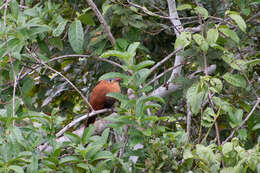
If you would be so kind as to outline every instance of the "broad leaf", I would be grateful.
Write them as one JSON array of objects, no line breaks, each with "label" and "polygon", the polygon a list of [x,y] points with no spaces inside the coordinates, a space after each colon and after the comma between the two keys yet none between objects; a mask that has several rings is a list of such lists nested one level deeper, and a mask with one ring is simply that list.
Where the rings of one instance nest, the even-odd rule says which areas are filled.
[{"label": "broad leaf", "polygon": [[20,166],[15,165],[11,165],[10,167],[9,165],[9,169],[15,171],[17,173],[24,173],[24,171],[22,167]]},{"label": "broad leaf", "polygon": [[245,32],[246,32],[246,24],[242,17],[237,13],[232,13],[232,11],[229,15],[229,17],[233,19],[237,24],[242,31]]},{"label": "broad leaf", "polygon": [[188,9],[192,9],[192,6],[189,4],[181,4],[183,5],[179,5],[177,8],[178,11],[180,11]]},{"label": "broad leaf", "polygon": [[123,79],[125,82],[125,80],[128,81],[130,77],[130,76],[120,73],[116,72],[109,72],[111,73],[107,73],[103,75],[99,78],[99,81],[108,79],[119,78]]},{"label": "broad leaf", "polygon": [[176,39],[174,47],[175,49],[176,50],[181,47],[181,48],[185,48],[186,47],[190,44],[191,40],[191,33],[189,32],[182,32],[179,37],[176,38],[178,39]]},{"label": "broad leaf", "polygon": [[198,89],[199,85],[199,83],[192,85],[187,91],[186,97],[187,101],[190,105],[191,106],[191,110],[195,115],[199,113],[200,111],[201,105],[203,100],[206,93],[206,92],[203,88],[200,92]]},{"label": "broad leaf", "polygon": [[67,20],[65,20],[60,23],[59,24],[57,27],[57,29],[56,27],[53,31],[53,36],[56,37],[60,36],[64,30],[67,23]]},{"label": "broad leaf", "polygon": [[109,159],[113,159],[114,158],[112,153],[108,151],[102,151],[98,152],[92,159],[92,163],[93,162],[97,160]]},{"label": "broad leaf", "polygon": [[208,18],[208,12],[205,8],[198,6],[195,8],[196,13],[197,12],[198,13],[202,16],[204,20]]},{"label": "broad leaf", "polygon": [[68,37],[69,35],[69,41],[72,48],[76,53],[83,53],[83,49],[84,35],[82,25],[80,21],[78,20],[77,20],[73,22],[72,23],[69,28]]},{"label": "broad leaf", "polygon": [[208,48],[208,44],[205,39],[204,39],[202,35],[198,34],[194,34],[193,37],[193,38],[200,47],[203,52],[207,52]]},{"label": "broad leaf", "polygon": [[73,156],[67,156],[62,158],[61,158],[59,162],[59,164],[74,163],[80,162],[81,159],[79,157]]},{"label": "broad leaf", "polygon": [[247,83],[246,82],[246,81],[243,76],[242,76],[238,74],[236,74],[226,73],[223,77],[227,82],[234,86],[239,87],[246,88]]},{"label": "broad leaf", "polygon": [[150,60],[147,60],[143,61],[138,64],[134,66],[134,71],[137,71],[145,67],[153,65],[155,62]]},{"label": "broad leaf", "polygon": [[138,71],[134,74],[134,79],[133,77],[134,83],[134,85],[138,87],[143,83],[144,83],[144,82],[149,75],[150,74],[150,70],[145,68],[143,69],[142,69]]},{"label": "broad leaf", "polygon": [[229,37],[238,44],[240,40],[238,36],[235,31],[228,29],[230,28],[225,27],[222,27],[218,29],[226,36]]},{"label": "broad leaf", "polygon": [[207,40],[210,45],[217,42],[218,36],[219,36],[218,31],[217,29],[210,29],[207,33]]}]

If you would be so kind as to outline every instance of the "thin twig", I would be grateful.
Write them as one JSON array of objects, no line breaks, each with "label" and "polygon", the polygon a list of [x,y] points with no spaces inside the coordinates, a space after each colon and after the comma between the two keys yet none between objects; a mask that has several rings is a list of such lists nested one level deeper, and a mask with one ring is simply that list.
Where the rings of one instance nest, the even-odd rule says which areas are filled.
[{"label": "thin twig", "polygon": [[[169,68],[162,73],[157,76],[146,84],[144,85],[147,86],[151,84],[167,73],[173,70],[174,69],[179,67],[180,66],[185,65],[183,64],[179,64],[179,65],[171,67],[172,68]],[[187,64],[189,64],[188,62]]]},{"label": "thin twig", "polygon": [[107,112],[111,112],[113,110],[111,109],[101,109],[103,110],[93,111],[78,118],[74,120],[63,128],[63,129],[59,131],[56,135],[57,138],[64,134],[68,129],[82,121],[88,118],[95,116],[95,115]]},{"label": "thin twig", "polygon": [[187,129],[186,127],[187,135],[187,141],[189,142],[190,141],[190,137],[191,125],[191,118],[192,114],[191,110],[190,105],[191,104],[187,103],[187,121],[186,119],[187,123]]},{"label": "thin twig", "polygon": [[[204,72],[207,77],[208,75],[207,59],[205,52],[203,51],[202,51],[204,63]],[[218,125],[216,120],[215,122],[215,126],[216,134],[218,145],[221,145],[219,130]],[[199,22],[201,26],[201,34],[205,39],[204,31],[204,27],[201,16],[198,12],[198,16]],[[213,110],[214,110],[215,107],[214,104],[212,100],[211,92],[209,90],[208,96],[210,104]],[[199,5],[198,0],[195,0],[196,5],[199,7]]]},{"label": "thin twig", "polygon": [[254,106],[246,117],[242,122],[240,125],[241,126],[236,127],[231,133],[229,137],[225,138],[227,139],[222,143],[222,145],[229,141],[233,136],[237,130],[241,128],[243,125],[244,127],[244,125],[251,116],[256,108],[260,102],[260,98],[257,98],[257,100]]},{"label": "thin twig", "polygon": [[102,15],[95,4],[92,0],[87,0],[87,1],[89,5],[96,15],[98,17],[99,21],[102,25],[106,33],[107,34],[110,41],[113,47],[115,44],[115,39],[112,34],[110,30],[110,28],[107,24]]},{"label": "thin twig", "polygon": [[151,73],[164,63],[168,60],[174,55],[180,51],[181,50],[183,49],[181,48],[179,48],[175,50],[168,55],[155,65],[150,69],[150,73]]}]

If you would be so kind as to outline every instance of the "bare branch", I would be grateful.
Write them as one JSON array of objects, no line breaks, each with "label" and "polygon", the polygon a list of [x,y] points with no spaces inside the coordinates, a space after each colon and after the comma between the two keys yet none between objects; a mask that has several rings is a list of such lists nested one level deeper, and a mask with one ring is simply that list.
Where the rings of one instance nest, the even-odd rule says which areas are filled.
[{"label": "bare branch", "polygon": [[192,114],[191,110],[190,105],[191,104],[187,103],[187,121],[186,119],[187,127],[186,129],[187,133],[187,137],[188,143],[190,141],[190,137],[191,123],[191,118]]},{"label": "bare branch", "polygon": [[180,51],[181,50],[183,49],[181,48],[177,48],[179,49],[175,50],[168,55],[162,60],[155,65],[150,69],[150,73],[151,73],[155,70],[160,66],[166,62],[168,60],[174,55]]},{"label": "bare branch", "polygon": [[93,111],[91,112],[82,116],[79,118],[74,120],[63,128],[63,129],[59,131],[56,135],[57,138],[64,134],[68,129],[82,121],[90,117],[92,117],[98,114],[104,113],[106,112],[110,112],[113,110],[111,109],[101,109],[103,110]]},{"label": "bare branch", "polygon": [[92,0],[87,0],[87,1],[89,5],[92,9],[98,18],[100,23],[101,23],[106,33],[107,34],[110,41],[113,47],[115,44],[115,40],[110,30],[110,28],[107,24],[102,15],[95,4]]}]

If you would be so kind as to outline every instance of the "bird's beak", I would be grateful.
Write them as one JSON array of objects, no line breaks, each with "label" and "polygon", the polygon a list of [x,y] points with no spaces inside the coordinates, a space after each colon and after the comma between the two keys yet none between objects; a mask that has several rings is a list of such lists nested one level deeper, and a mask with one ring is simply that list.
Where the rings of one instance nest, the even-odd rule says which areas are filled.
[{"label": "bird's beak", "polygon": [[120,78],[115,78],[115,81],[118,82],[122,81],[122,79]]}]

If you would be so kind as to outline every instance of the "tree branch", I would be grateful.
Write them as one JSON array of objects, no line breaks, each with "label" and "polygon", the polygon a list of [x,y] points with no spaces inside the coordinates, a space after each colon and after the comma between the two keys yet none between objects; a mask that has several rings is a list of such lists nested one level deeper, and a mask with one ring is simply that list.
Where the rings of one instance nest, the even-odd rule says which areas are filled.
[{"label": "tree branch", "polygon": [[228,136],[224,142],[222,142],[222,145],[229,141],[234,135],[236,131],[242,127],[243,125],[244,127],[244,125],[251,116],[256,108],[260,102],[260,98],[257,98],[257,100],[255,104],[249,113],[239,126],[233,130],[229,137]]},{"label": "tree branch", "polygon": [[110,28],[107,24],[102,15],[95,4],[92,0],[87,0],[88,3],[91,8],[94,12],[98,18],[99,21],[102,25],[106,33],[107,34],[110,41],[113,47],[115,44],[115,40],[110,30]]}]

